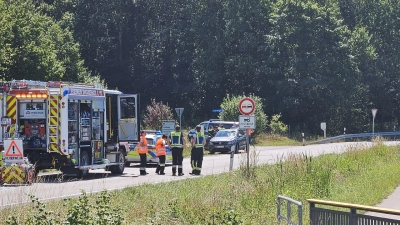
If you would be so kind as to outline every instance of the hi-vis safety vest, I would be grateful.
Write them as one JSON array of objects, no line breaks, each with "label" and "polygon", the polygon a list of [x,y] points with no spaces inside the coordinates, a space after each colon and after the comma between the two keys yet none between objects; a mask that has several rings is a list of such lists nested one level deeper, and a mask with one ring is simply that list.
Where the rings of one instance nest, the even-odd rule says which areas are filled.
[{"label": "hi-vis safety vest", "polygon": [[156,145],[156,155],[158,156],[162,156],[166,155],[166,151],[164,141],[164,139],[160,138],[161,139],[157,140]]},{"label": "hi-vis safety vest", "polygon": [[[141,137],[140,137],[142,141],[138,143],[138,148],[137,152],[140,154],[147,154],[148,152],[148,143],[146,138],[142,136]],[[143,143],[140,143],[142,142],[143,140]],[[143,147],[142,145],[143,144]]]},{"label": "hi-vis safety vest", "polygon": [[174,131],[176,132],[171,132],[171,147],[176,147],[180,148],[183,147],[181,138],[181,132],[178,132]]},{"label": "hi-vis safety vest", "polygon": [[195,146],[196,148],[200,148],[203,147],[204,134],[201,132],[196,132],[196,139]]}]

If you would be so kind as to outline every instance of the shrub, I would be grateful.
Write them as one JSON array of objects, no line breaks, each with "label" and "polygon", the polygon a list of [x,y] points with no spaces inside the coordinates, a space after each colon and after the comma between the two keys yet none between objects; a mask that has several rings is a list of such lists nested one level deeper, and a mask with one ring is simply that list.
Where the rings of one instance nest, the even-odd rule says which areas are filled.
[{"label": "shrub", "polygon": [[164,104],[161,102],[156,102],[153,98],[152,101],[151,105],[148,105],[146,109],[146,114],[145,112],[143,123],[144,121],[144,127],[147,129],[153,129],[160,130],[162,127],[162,120],[171,120],[173,119],[173,115],[172,110],[169,106]]},{"label": "shrub", "polygon": [[287,132],[288,128],[288,126],[286,125],[281,121],[278,120],[281,118],[281,114],[276,114],[272,116],[269,127],[270,127],[272,135],[273,134],[283,134]]},{"label": "shrub", "polygon": [[[241,95],[243,96],[232,96],[228,94],[227,95],[223,100],[221,104],[221,109],[223,110],[218,116],[220,119],[232,121],[237,121],[239,117],[240,113],[238,109],[238,105],[241,99],[242,99],[247,96]],[[259,134],[260,133],[264,130],[268,123],[268,119],[266,114],[265,113],[264,114],[262,101],[260,97],[252,95],[248,96],[253,99],[255,103],[256,108],[254,112],[254,114],[256,117],[256,125],[255,134]]]}]

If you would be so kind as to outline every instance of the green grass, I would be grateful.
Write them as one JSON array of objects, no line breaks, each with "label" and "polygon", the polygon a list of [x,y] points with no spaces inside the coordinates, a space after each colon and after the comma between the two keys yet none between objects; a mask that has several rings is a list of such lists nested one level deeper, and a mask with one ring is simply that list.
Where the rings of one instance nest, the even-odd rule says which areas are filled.
[{"label": "green grass", "polygon": [[255,144],[259,146],[289,146],[302,145],[302,142],[297,141],[284,136],[278,135],[274,135],[262,133],[255,137],[254,140]]},{"label": "green grass", "polygon": [[[303,224],[308,224],[309,205],[306,200],[311,198],[374,206],[389,195],[400,182],[399,147],[388,147],[376,141],[374,146],[368,149],[361,145],[350,149],[342,154],[331,154],[315,157],[293,154],[279,160],[277,164],[273,165],[251,166],[250,171],[242,168],[238,171],[211,176],[153,185],[147,184],[100,195],[85,195],[81,198],[47,203],[42,213],[49,212],[44,218],[53,218],[57,222],[47,224],[59,224],[65,219],[72,217],[71,221],[78,221],[83,212],[88,211],[91,205],[100,205],[90,213],[84,214],[85,218],[97,218],[100,214],[99,222],[94,224],[113,224],[101,215],[109,215],[113,218],[119,218],[114,224],[119,224],[123,218],[125,224],[245,224],[276,224],[276,199],[278,195],[283,195],[294,199],[303,203]],[[40,215],[38,208],[26,205],[17,207],[0,210],[0,219],[2,225],[11,214],[22,224],[26,224],[28,218]]]}]

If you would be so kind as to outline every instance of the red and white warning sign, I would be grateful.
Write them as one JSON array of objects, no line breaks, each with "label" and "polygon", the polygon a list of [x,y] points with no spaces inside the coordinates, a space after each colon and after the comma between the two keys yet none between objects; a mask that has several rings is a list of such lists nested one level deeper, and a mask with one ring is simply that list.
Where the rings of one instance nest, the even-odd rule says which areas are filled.
[{"label": "red and white warning sign", "polygon": [[18,139],[10,140],[5,139],[7,140],[4,140],[4,146],[5,152],[4,157],[5,161],[18,161],[23,160],[23,145],[22,140]]},{"label": "red and white warning sign", "polygon": [[242,115],[252,115],[255,110],[255,103],[252,98],[246,97],[240,101],[238,106],[239,110]]}]

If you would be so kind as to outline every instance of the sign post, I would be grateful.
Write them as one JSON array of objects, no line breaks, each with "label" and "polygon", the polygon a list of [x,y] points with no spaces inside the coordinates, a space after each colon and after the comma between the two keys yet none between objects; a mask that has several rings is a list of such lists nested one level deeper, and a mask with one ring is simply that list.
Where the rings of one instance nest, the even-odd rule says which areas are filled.
[{"label": "sign post", "polygon": [[324,140],[326,137],[326,123],[325,122],[321,122],[321,128],[324,132]]},{"label": "sign post", "polygon": [[229,171],[232,171],[233,170],[233,166],[234,156],[236,149],[235,150],[236,146],[234,144],[231,148],[230,160],[230,164]]},{"label": "sign post", "polygon": [[179,117],[180,121],[179,124],[181,128],[181,117],[184,110],[184,108],[175,108],[176,111]]},{"label": "sign post", "polygon": [[[249,154],[249,146],[251,130],[255,128],[255,122],[255,116],[249,116],[254,113],[255,109],[255,104],[254,100],[248,97],[242,98],[238,105],[239,112],[246,117],[243,117],[239,116],[239,127],[245,126],[246,127],[247,125],[246,139],[246,146],[247,160],[247,164],[248,178],[250,175],[250,168],[249,161],[250,163]],[[242,125],[242,124],[241,117],[242,119],[244,124],[246,124],[246,125]],[[254,128],[250,128],[253,127],[254,127]]]},{"label": "sign post", "polygon": [[372,110],[373,120],[372,131],[374,137],[374,120],[378,109],[374,108]]}]

